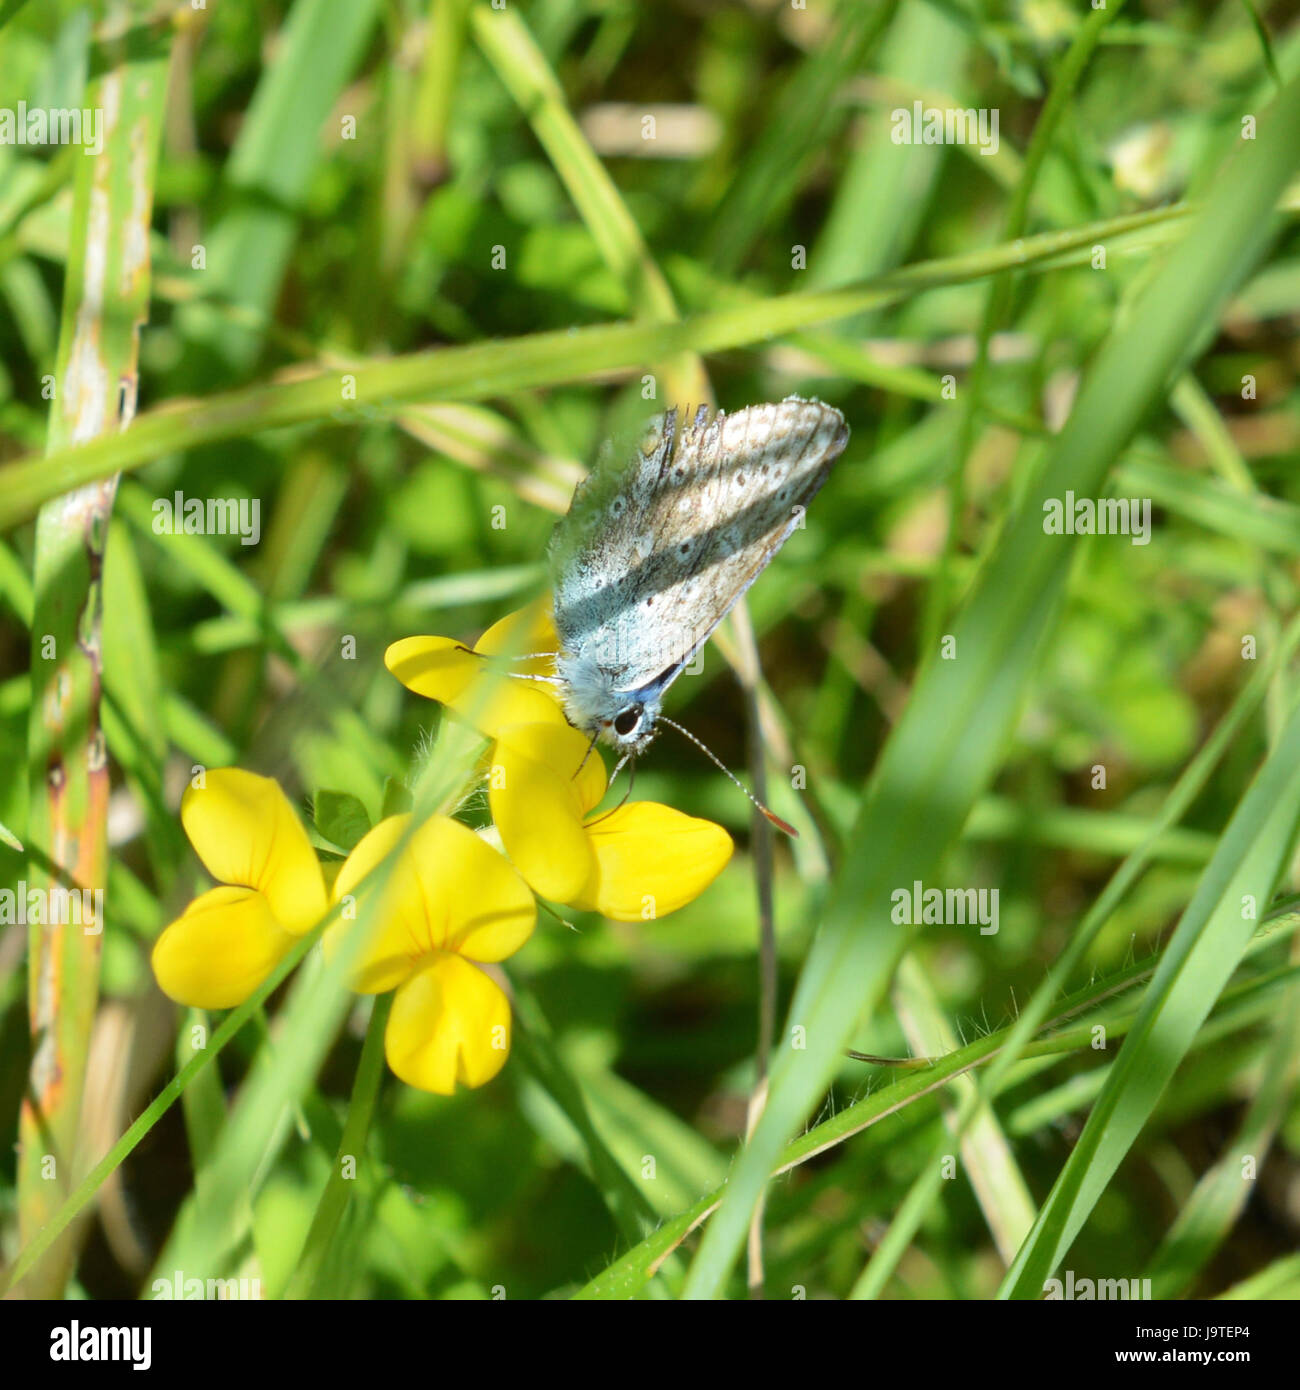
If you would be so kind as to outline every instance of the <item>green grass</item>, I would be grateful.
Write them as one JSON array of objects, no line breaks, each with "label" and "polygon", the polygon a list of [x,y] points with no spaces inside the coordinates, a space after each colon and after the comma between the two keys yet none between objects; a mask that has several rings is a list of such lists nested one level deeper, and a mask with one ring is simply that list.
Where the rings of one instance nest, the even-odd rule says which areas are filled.
[{"label": "green grass", "polygon": [[[258,1277],[267,1297],[684,1297],[1037,1298],[1053,1273],[1152,1279],[1158,1297],[1295,1297],[1294,1219],[1279,1199],[1300,1162],[1294,855],[1300,802],[1297,648],[1300,29],[1282,4],[1184,1],[1166,8],[810,0],[807,7],[548,0],[497,10],[479,0],[289,1],[164,14],[141,2],[124,26],[65,0],[0,5],[0,105],[93,106],[120,79],[131,96],[100,152],[0,146],[0,889],[54,873],[108,889],[102,939],[0,926],[0,1280],[56,1296],[143,1297],[163,1274]],[[549,526],[604,438],[669,404],[743,404],[815,393],[845,411],[852,441],[799,530],[667,705],[734,768],[756,770],[800,838],[768,846],[736,790],[669,734],[639,763],[635,794],[718,820],[737,838],[735,859],[702,898],[660,922],[548,916],[506,970],[515,999],[515,1050],[495,1083],[445,1100],[406,1089],[382,1065],[384,1003],[359,1003],[309,941],[246,1005],[211,1019],[162,1000],[147,964],[152,941],[206,882],[176,815],[192,767],[231,763],[279,778],[328,844],[410,798],[418,816],[456,805],[478,748],[384,671],[386,644],[419,631],[468,638],[540,591]],[[894,143],[890,111],[916,101],[999,111],[1000,150]],[[1045,532],[1044,503],[1066,495],[1151,499],[1150,544]],[[912,884],[999,889],[1000,930],[894,922],[892,892]],[[153,502],[176,493],[258,501],[260,538],[156,534]],[[39,1115],[21,1101],[50,1071],[27,1016],[32,996],[70,1086]],[[656,140],[611,149],[609,102],[657,116]],[[762,1018],[776,1019],[765,1108],[746,1137]],[[677,148],[673,107],[710,113],[709,138]],[[76,387],[91,342],[103,412]],[[876,1069],[845,1049],[926,1062]],[[74,771],[66,799],[47,777],[52,758]],[[89,532],[68,499],[96,499]]]}]

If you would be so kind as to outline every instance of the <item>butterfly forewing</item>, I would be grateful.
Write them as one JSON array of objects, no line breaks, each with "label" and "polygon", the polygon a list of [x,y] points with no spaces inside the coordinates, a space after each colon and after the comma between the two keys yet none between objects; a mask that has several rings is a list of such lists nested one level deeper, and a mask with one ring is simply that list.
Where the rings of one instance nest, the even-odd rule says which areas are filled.
[{"label": "butterfly forewing", "polygon": [[841,413],[823,403],[792,398],[709,419],[702,409],[687,426],[678,428],[676,410],[655,418],[635,452],[603,460],[579,489],[568,514],[557,526],[551,554],[556,626],[563,650],[592,657],[610,691],[635,691],[670,682],[785,542],[848,440]]}]

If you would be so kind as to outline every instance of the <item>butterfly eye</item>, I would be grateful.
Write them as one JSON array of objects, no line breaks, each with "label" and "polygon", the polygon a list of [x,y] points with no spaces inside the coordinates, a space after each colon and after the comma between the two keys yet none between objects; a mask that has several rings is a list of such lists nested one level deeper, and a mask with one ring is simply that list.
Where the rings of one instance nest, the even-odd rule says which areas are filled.
[{"label": "butterfly eye", "polygon": [[621,736],[627,736],[633,733],[639,725],[640,719],[640,711],[630,708],[622,711],[616,716],[613,724],[616,733]]}]

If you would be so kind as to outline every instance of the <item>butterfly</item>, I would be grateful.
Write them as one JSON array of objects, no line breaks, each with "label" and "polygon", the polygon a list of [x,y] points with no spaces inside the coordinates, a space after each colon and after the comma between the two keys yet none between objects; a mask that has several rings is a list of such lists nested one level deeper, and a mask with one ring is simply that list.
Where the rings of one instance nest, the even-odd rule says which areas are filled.
[{"label": "butterfly", "polygon": [[796,527],[849,439],[842,413],[822,402],[791,396],[780,402],[754,405],[730,415],[700,407],[691,423],[679,428],[676,408],[651,419],[637,446],[620,459],[609,446],[574,494],[568,513],[557,525],[548,551],[555,623],[560,645],[554,677],[569,722],[592,738],[609,743],[626,758],[638,754],[654,739],[664,694],[724,617],[766,567]]}]

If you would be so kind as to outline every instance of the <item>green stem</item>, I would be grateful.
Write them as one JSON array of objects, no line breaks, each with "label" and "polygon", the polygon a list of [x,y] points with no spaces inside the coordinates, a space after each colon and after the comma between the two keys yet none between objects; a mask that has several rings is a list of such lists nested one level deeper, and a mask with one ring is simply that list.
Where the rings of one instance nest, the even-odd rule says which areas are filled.
[{"label": "green stem", "polygon": [[[0,530],[26,519],[49,497],[173,452],[292,424],[330,419],[351,424],[414,402],[479,400],[521,390],[590,379],[688,350],[703,354],[765,342],[805,327],[885,307],[929,289],[975,281],[1009,268],[1057,268],[1082,262],[1098,239],[1111,245],[1131,235],[1144,248],[1177,240],[1192,207],[1184,204],[1029,237],[973,253],[918,263],[841,289],[787,294],[674,322],[625,322],[551,331],[504,340],[371,360],[345,372],[328,369],[306,379],[274,382],[211,395],[185,404],[172,403],[138,416],[129,431],[58,449],[41,458],[20,459],[0,469]],[[1281,210],[1292,211],[1289,199],[1282,198]]]},{"label": "green stem", "polygon": [[[286,1298],[319,1298],[325,1296],[323,1286],[329,1268],[327,1258],[356,1181],[355,1166],[364,1152],[368,1133],[384,1072],[384,1033],[394,994],[389,993],[375,997],[353,1086],[347,1117],[332,1170],[323,1190],[294,1273],[284,1294]],[[354,1167],[352,1177],[344,1175],[350,1159]]]},{"label": "green stem", "polygon": [[[53,398],[49,418],[47,459],[128,428],[134,409],[140,325],[147,317],[149,298],[149,241],[154,169],[165,95],[169,40],[164,34],[133,45],[109,40],[98,53],[85,89],[84,106],[108,113],[100,151],[76,162]],[[31,642],[32,691],[28,719],[28,879],[37,889],[105,892],[108,873],[107,827],[110,774],[102,707],[104,669],[101,624],[105,554],[116,485],[111,469],[82,489],[50,477],[36,525]],[[82,1100],[98,1000],[103,921],[84,933],[37,919],[28,929],[30,1064],[18,1125],[17,1212],[20,1238],[28,1239],[45,1225],[75,1180],[83,1159]],[[77,1237],[72,1231],[32,1276],[23,1293],[32,1298],[61,1297],[75,1262]]]},{"label": "green stem", "polygon": [[[603,259],[624,290],[631,310],[637,318],[672,323],[680,318],[673,295],[616,185],[569,110],[562,87],[517,9],[495,11],[476,5],[469,14],[478,45],[526,116],[592,235]],[[712,387],[698,355],[687,352],[673,355],[658,368],[664,373],[666,398],[684,405],[712,402]]]}]

